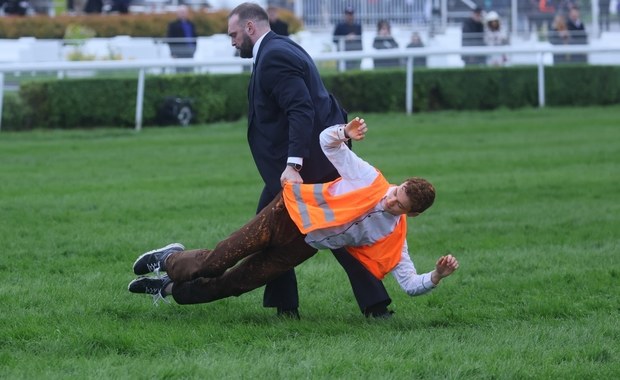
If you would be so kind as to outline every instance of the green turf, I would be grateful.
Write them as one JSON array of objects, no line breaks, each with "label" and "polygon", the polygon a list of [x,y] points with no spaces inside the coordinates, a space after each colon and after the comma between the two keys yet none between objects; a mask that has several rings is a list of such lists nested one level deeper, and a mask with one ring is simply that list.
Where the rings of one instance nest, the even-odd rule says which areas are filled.
[{"label": "green turf", "polygon": [[476,379],[620,379],[620,106],[615,107],[423,114],[408,117],[400,114],[365,115],[370,129],[367,140],[356,144],[354,149],[396,183],[411,175],[424,176],[435,184],[438,194],[434,207],[410,223],[409,246],[419,271],[429,271],[438,256],[450,251],[460,259],[461,268],[430,295],[410,299],[389,276],[385,282],[393,299],[394,318],[387,321],[367,320],[360,315],[344,273],[330,253],[322,252],[298,268],[302,321],[278,320],[271,309],[261,308],[262,291],[201,306],[153,305],[148,297],[127,293],[126,286],[134,277],[130,266],[141,252],[178,240],[190,248],[210,247],[253,215],[261,185],[246,144],[244,122],[184,128],[148,128],[139,133],[127,130],[0,132],[0,379],[164,379],[217,378]]}]

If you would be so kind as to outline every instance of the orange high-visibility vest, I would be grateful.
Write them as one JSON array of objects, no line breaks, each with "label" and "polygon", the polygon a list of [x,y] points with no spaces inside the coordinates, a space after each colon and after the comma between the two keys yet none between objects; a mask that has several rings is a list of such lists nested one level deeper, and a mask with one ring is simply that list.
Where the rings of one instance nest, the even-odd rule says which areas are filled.
[{"label": "orange high-visibility vest", "polygon": [[[369,186],[339,195],[331,195],[328,190],[330,185],[341,180],[341,178],[324,184],[285,184],[283,192],[283,198],[290,216],[300,231],[304,234],[317,230],[346,224],[354,221],[375,207],[385,194],[390,186],[384,176],[379,172],[377,178]],[[381,279],[399,263],[406,233],[406,218],[404,214],[399,221],[395,230],[390,234],[371,245],[356,247],[344,247],[370,271],[376,278]]]},{"label": "orange high-visibility vest", "polygon": [[381,280],[398,264],[401,258],[402,247],[404,245],[407,232],[407,219],[405,214],[403,214],[397,224],[394,230],[390,234],[371,245],[355,247],[345,247],[349,253],[359,261],[377,278]]},{"label": "orange high-visibility vest", "polygon": [[354,220],[375,207],[388,190],[389,184],[383,175],[378,171],[378,176],[369,186],[339,195],[331,195],[328,190],[331,185],[338,182],[341,178],[322,184],[284,184],[283,195],[286,207],[292,219],[302,233],[306,234],[314,230],[327,228],[345,224]]}]

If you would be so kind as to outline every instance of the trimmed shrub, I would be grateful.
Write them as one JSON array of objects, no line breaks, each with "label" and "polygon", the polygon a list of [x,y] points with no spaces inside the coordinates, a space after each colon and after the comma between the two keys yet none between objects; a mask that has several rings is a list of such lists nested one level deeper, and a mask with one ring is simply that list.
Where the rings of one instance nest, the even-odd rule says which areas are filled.
[{"label": "trimmed shrub", "polygon": [[[41,81],[24,83],[19,91],[24,103],[37,110],[27,127],[76,128],[104,126],[134,126],[137,91],[137,78],[95,78],[93,79],[69,79],[45,82]],[[208,75],[147,76],[145,83],[145,94],[143,112],[143,125],[156,125],[158,107],[167,96],[174,96],[192,99],[196,115],[195,122],[204,123],[222,120],[232,120],[241,118],[247,111],[247,86],[249,75]]]},{"label": "trimmed shrub", "polygon": [[3,97],[2,118],[2,122],[1,126],[2,130],[24,130],[29,128],[32,124],[32,115],[33,117],[32,109],[15,92],[6,92]]},{"label": "trimmed shrub", "polygon": [[[68,26],[72,24],[86,27],[91,29],[96,33],[96,37],[103,38],[124,35],[135,37],[165,37],[168,23],[177,18],[173,12],[162,14],[129,14],[125,15],[113,14],[62,15],[51,17],[40,15],[28,17],[2,17],[0,24],[0,38],[13,39],[21,37],[34,37],[44,39],[62,39]],[[207,36],[220,33],[227,34],[227,22],[228,10],[213,12],[191,12],[190,19],[196,24],[196,31],[199,36]],[[283,9],[280,13],[281,18],[289,23],[289,29],[291,33],[295,33],[301,29],[302,23],[289,11]]]},{"label": "trimmed shrub", "polygon": [[[76,128],[106,126],[134,126],[137,84],[137,77],[120,78],[68,79],[22,83],[19,101],[15,100],[11,108],[27,107],[24,111],[14,110],[13,118],[27,124],[22,127]],[[414,112],[442,110],[488,110],[501,108],[538,107],[537,67],[510,67],[506,68],[452,69],[421,69],[414,72]],[[196,117],[194,122],[205,123],[223,120],[235,120],[247,115],[247,89],[249,73],[223,75],[168,75],[146,76],[143,114],[143,126],[156,125],[158,107],[166,97],[173,96],[192,99]],[[354,112],[403,112],[405,108],[405,70],[386,70],[382,71],[363,71],[324,75],[325,84],[347,110]],[[546,104],[556,106],[587,105],[604,105],[620,103],[620,67],[611,66],[546,67]],[[33,114],[28,109],[37,110]]]}]

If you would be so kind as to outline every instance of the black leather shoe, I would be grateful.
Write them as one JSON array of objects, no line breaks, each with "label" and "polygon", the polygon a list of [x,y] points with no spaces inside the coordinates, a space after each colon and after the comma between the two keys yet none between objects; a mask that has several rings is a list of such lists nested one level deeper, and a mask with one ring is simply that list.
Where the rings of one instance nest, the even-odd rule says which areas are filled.
[{"label": "black leather shoe", "polygon": [[299,312],[297,308],[291,309],[289,309],[277,308],[277,315],[278,317],[294,319],[300,320],[300,316]]},{"label": "black leather shoe", "polygon": [[364,310],[364,314],[366,318],[385,319],[390,319],[394,313],[393,311],[387,309],[387,305],[385,303],[381,303],[369,307]]},{"label": "black leather shoe", "polygon": [[365,313],[366,318],[381,319],[391,319],[394,313],[394,311],[389,310],[386,309],[385,311]]}]

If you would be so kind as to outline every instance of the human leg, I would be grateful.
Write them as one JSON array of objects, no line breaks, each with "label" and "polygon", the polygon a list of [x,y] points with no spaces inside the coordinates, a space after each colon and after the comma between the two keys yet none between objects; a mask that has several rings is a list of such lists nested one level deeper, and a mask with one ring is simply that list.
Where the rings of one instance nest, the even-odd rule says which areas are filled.
[{"label": "human leg", "polygon": [[[285,313],[292,313],[298,315],[297,311],[299,304],[299,300],[297,282],[294,267],[267,282],[264,290],[263,299],[263,307],[277,307],[278,314]],[[259,210],[265,205],[269,203],[272,198],[271,194],[265,186],[259,200]]]},{"label": "human leg", "polygon": [[296,239],[283,246],[271,246],[262,251],[254,253],[237,265],[215,278],[200,277],[187,282],[175,283],[172,288],[172,294],[176,302],[180,304],[188,304],[205,303],[232,296],[237,296],[255,289],[278,277],[283,273],[313,256],[318,251],[305,243],[303,235],[299,235]]},{"label": "human leg", "polygon": [[263,296],[263,307],[276,307],[279,314],[291,313],[295,314],[294,310],[298,309],[299,305],[298,287],[295,270],[293,268],[286,271],[279,276],[266,283]]},{"label": "human leg", "polygon": [[[279,194],[275,199],[248,223],[221,242],[213,250],[204,249],[185,251],[177,251],[181,244],[173,244],[151,252],[168,251],[174,248],[173,252],[167,253],[164,262],[156,267],[166,271],[170,281],[164,284],[161,280],[143,277],[133,281],[129,287],[130,292],[165,296],[157,286],[164,286],[171,282],[173,289],[178,289],[175,298],[180,303],[197,303],[208,302],[233,295],[236,296],[261,286],[302,262],[314,254],[316,250],[305,243],[304,239],[287,212],[282,198]],[[164,257],[150,253],[141,256],[139,261],[146,256]]]},{"label": "human leg", "polygon": [[346,272],[352,287],[353,292],[361,312],[367,316],[378,317],[382,317],[390,314],[386,307],[392,302],[382,282],[375,277],[357,260],[343,248],[332,250],[333,254]]},{"label": "human leg", "polygon": [[181,252],[168,256],[165,265],[167,273],[173,281],[178,283],[192,280],[201,277],[215,277],[219,276],[245,258],[255,253],[266,249],[271,246],[275,247],[287,245],[302,235],[292,221],[284,205],[283,198],[279,195],[251,220],[232,234],[227,238],[219,242],[213,250],[207,249],[200,249]]}]

